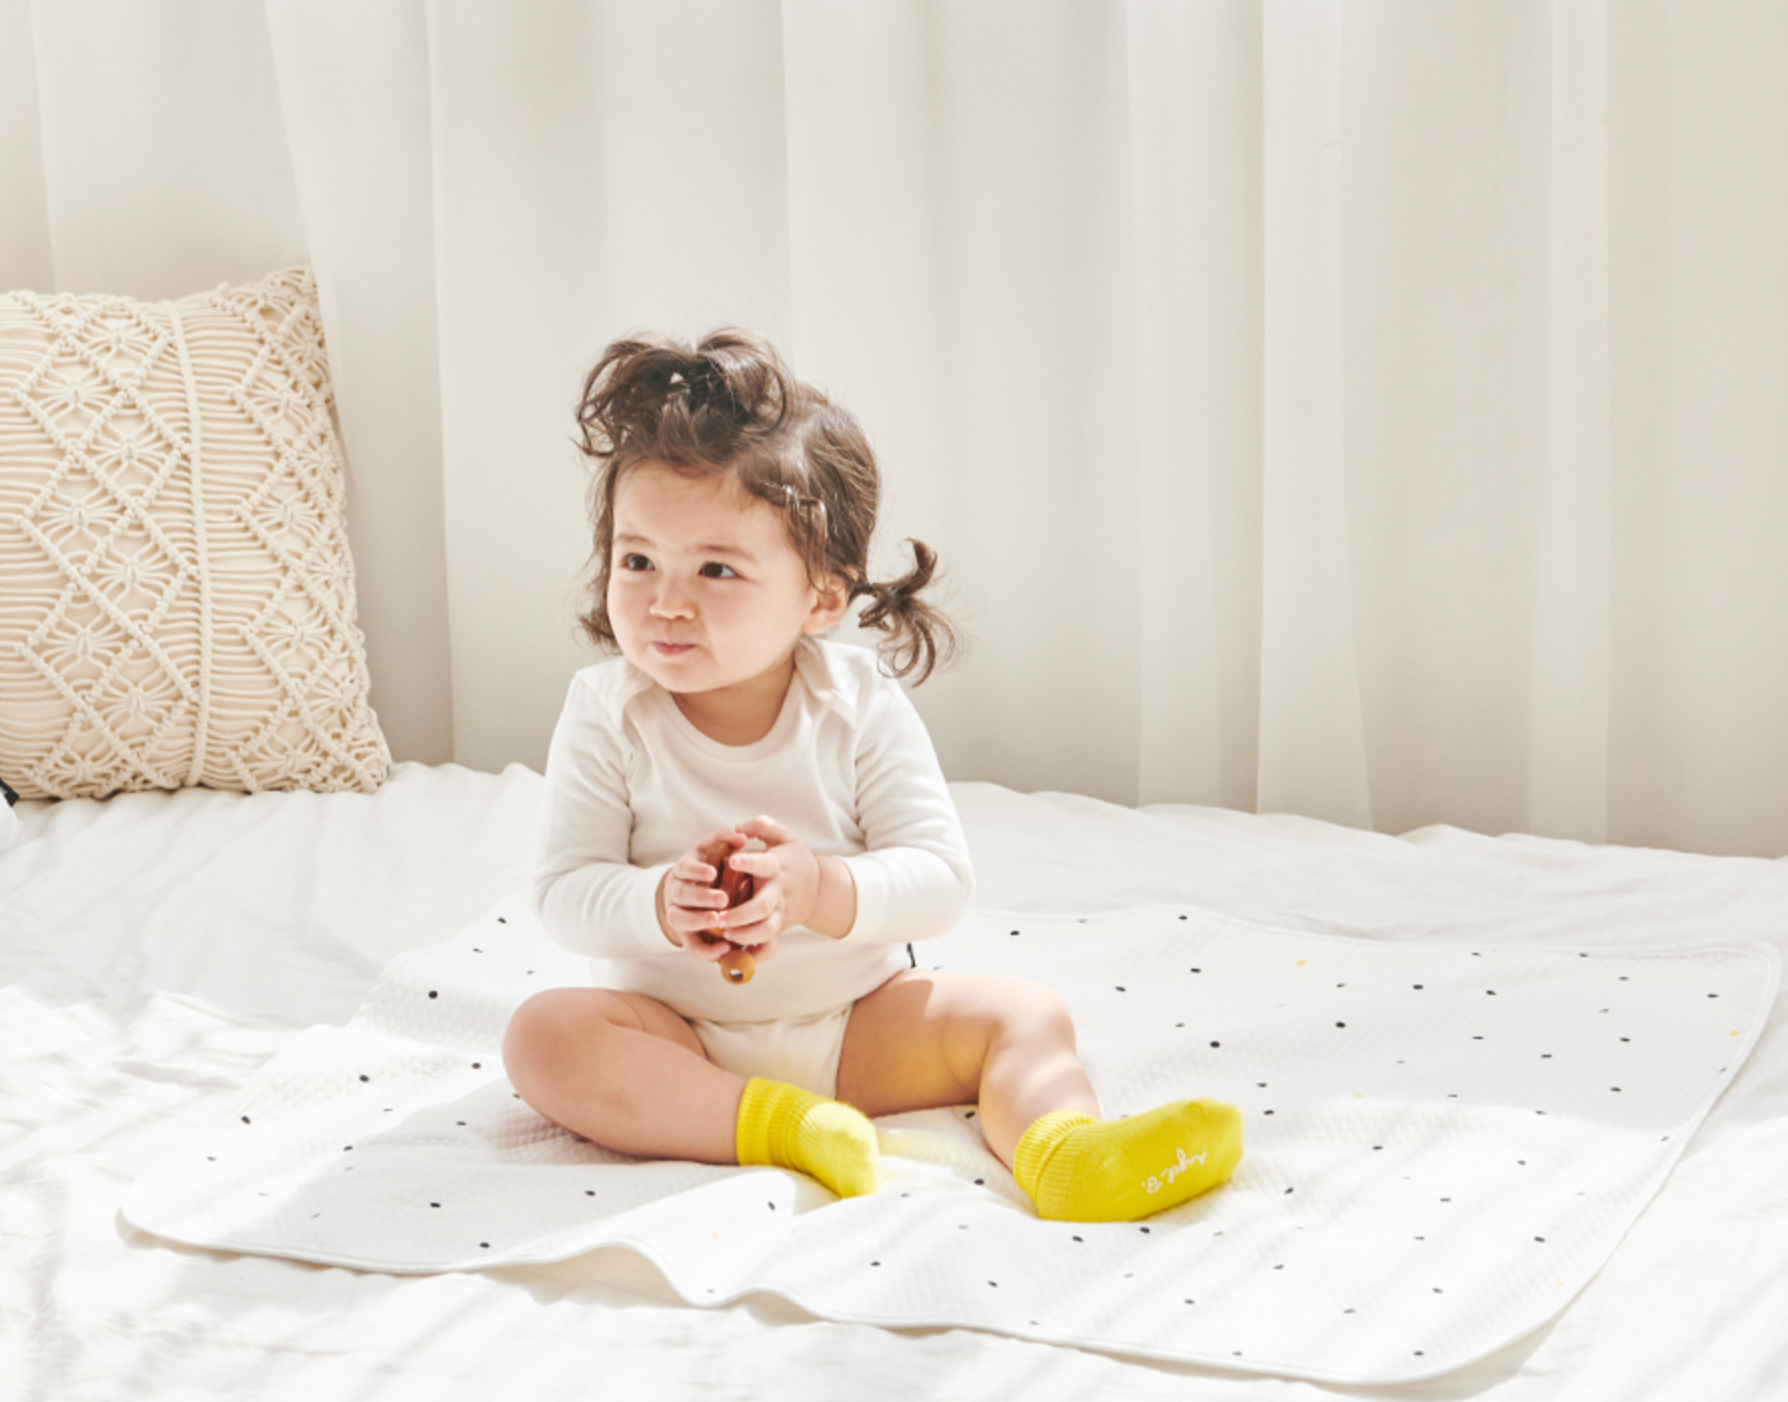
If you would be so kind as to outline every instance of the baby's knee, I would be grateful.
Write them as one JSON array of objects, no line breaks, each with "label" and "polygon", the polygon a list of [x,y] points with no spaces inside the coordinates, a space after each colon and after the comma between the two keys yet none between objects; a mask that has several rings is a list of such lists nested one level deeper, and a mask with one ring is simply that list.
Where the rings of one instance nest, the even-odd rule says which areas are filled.
[{"label": "baby's knee", "polygon": [[1073,1021],[1065,999],[1053,988],[1035,981],[1018,977],[1005,977],[997,980],[996,1000],[999,1022],[1009,1030],[1046,1037],[1072,1045],[1074,1041]]},{"label": "baby's knee", "polygon": [[531,1089],[563,1063],[570,1045],[577,1035],[579,1019],[572,990],[554,989],[532,995],[515,1010],[505,1031],[501,1053],[505,1069],[511,1082],[525,1099],[529,1098]]}]

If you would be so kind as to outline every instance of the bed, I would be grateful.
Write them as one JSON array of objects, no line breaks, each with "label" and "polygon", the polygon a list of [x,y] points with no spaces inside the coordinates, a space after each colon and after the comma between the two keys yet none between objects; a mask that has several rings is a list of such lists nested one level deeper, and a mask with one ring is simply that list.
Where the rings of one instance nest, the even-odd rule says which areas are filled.
[{"label": "bed", "polygon": [[[1788,1041],[1779,1007],[1770,1007],[1753,1050],[1596,1277],[1543,1326],[1469,1366],[1423,1382],[1360,1389],[1045,1343],[978,1328],[889,1328],[825,1320],[767,1292],[708,1309],[688,1305],[641,1254],[614,1245],[551,1263],[406,1276],[184,1247],[128,1226],[119,1205],[144,1169],[216,1131],[246,1082],[309,1027],[346,1024],[391,962],[440,941],[525,886],[543,780],[519,765],[497,774],[405,763],[373,794],[170,792],[18,804],[18,840],[0,858],[0,1013],[7,1127],[0,1194],[6,1260],[0,1392],[15,1398],[470,1398],[503,1395],[664,1397],[1436,1398],[1771,1398],[1788,1388],[1788,1210]],[[976,911],[1058,918],[1165,907],[1288,932],[1383,944],[1605,952],[1788,941],[1788,868],[1778,862],[1611,848],[1435,827],[1391,838],[1298,818],[1189,807],[1122,808],[1083,797],[954,785],[977,869]]]},{"label": "bed", "polygon": [[[790,1397],[1757,1399],[1788,1389],[1788,1047],[1775,997],[1788,914],[1788,866],[1433,828],[1391,837],[1299,818],[954,785],[978,878],[969,914],[914,961],[1043,976],[1069,999],[1096,1087],[1216,1095],[1242,1107],[1249,1148],[1231,1185],[1141,1224],[1042,1224],[984,1149],[969,1105],[880,1126],[893,1187],[846,1203],[783,1171],[615,1162],[531,1114],[505,1083],[496,1047],[507,1012],[528,988],[587,975],[526,928],[541,776],[388,760],[358,625],[317,290],[300,267],[153,307],[113,296],[0,298],[0,594],[0,774],[25,796],[0,824],[0,1260],[0,1396],[33,1399],[187,1398]],[[548,1205],[548,1229],[466,1231],[469,1222]],[[506,1174],[490,1194],[446,1164]]]}]

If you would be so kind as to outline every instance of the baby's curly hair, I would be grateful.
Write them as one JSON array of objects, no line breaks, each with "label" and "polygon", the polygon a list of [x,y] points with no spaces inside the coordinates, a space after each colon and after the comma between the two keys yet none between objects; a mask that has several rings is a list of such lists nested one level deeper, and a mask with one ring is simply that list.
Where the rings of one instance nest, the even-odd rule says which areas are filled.
[{"label": "baby's curly hair", "polygon": [[858,626],[888,634],[877,649],[892,675],[922,682],[954,653],[958,639],[947,617],[918,594],[932,581],[938,559],[924,543],[910,539],[915,567],[901,579],[877,584],[868,579],[868,551],[879,502],[879,470],[866,437],[854,417],[814,387],[795,378],[770,344],[747,331],[730,328],[713,331],[694,346],[661,336],[620,339],[608,347],[587,376],[576,416],[582,433],[577,445],[595,464],[590,494],[595,566],[580,624],[591,641],[610,650],[618,645],[606,607],[613,552],[613,512],[617,486],[626,473],[643,462],[659,463],[690,476],[723,475],[782,515],[790,541],[816,585],[830,574],[846,580],[850,598],[869,597]]}]

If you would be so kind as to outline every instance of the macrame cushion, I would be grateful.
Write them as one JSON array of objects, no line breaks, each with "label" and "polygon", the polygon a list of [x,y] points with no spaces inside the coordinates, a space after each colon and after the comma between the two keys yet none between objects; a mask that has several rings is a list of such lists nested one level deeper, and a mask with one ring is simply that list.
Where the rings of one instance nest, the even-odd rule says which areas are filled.
[{"label": "macrame cushion", "polygon": [[25,798],[98,797],[120,790],[180,788],[374,790],[386,777],[390,754],[369,704],[369,682],[343,514],[344,464],[330,416],[331,393],[314,278],[301,266],[251,284],[154,304],[115,296],[0,295],[0,768]]}]

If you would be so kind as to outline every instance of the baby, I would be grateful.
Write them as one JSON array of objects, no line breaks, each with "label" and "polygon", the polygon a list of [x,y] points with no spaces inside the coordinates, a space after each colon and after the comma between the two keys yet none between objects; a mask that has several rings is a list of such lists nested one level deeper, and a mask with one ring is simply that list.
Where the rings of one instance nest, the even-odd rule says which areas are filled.
[{"label": "baby", "polygon": [[[951,929],[973,886],[966,842],[927,732],[896,677],[922,682],[953,645],[948,620],[922,596],[936,569],[932,551],[913,540],[913,570],[892,582],[871,582],[867,560],[880,492],[877,463],[854,417],[790,373],[770,345],[742,331],[717,331],[694,347],[650,337],[612,344],[589,374],[579,412],[583,447],[596,466],[592,500],[596,574],[585,630],[620,657],[576,674],[550,750],[536,911],[555,940],[594,957],[594,987],[550,990],[528,1000],[510,1022],[503,1054],[514,1087],[543,1116],[626,1155],[792,1167],[844,1196],[877,1190],[879,1144],[869,1117],[978,1101],[981,1133],[1046,1218],[1135,1220],[1225,1183],[1241,1155],[1241,1115],[1229,1105],[1195,1098],[1106,1122],[1077,1055],[1074,1028],[1060,996],[1034,981],[917,970],[907,944]],[[825,640],[861,598],[860,627],[886,634],[878,653]],[[739,947],[764,967],[742,986],[710,967]],[[723,862],[752,879],[752,894],[735,907],[716,885]]]}]

